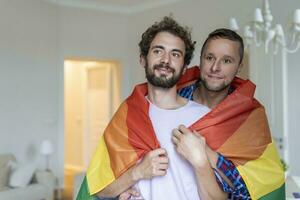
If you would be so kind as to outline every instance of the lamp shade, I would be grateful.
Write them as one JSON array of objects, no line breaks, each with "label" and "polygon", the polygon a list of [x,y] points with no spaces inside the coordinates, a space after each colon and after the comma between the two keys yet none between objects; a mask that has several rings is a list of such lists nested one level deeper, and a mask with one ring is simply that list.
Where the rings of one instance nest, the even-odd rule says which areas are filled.
[{"label": "lamp shade", "polygon": [[232,17],[231,19],[230,17],[229,24],[230,29],[232,29],[234,31],[240,30],[239,29],[236,19]]},{"label": "lamp shade", "polygon": [[44,140],[41,145],[41,154],[44,155],[51,155],[53,152],[53,146],[51,142],[52,141],[46,140]]},{"label": "lamp shade", "polygon": [[300,24],[300,9],[296,9],[294,13],[294,17],[293,22],[297,24]]},{"label": "lamp shade", "polygon": [[264,22],[262,12],[260,8],[256,8],[254,14],[254,22],[260,23]]}]

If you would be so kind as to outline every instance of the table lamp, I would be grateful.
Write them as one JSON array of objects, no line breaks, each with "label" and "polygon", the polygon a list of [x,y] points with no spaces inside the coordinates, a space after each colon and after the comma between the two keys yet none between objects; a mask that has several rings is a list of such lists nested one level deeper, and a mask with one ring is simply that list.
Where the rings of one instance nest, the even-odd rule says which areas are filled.
[{"label": "table lamp", "polygon": [[50,171],[49,164],[49,158],[50,156],[53,152],[53,146],[50,140],[44,140],[41,145],[41,154],[45,156],[46,158],[46,170],[49,171]]}]

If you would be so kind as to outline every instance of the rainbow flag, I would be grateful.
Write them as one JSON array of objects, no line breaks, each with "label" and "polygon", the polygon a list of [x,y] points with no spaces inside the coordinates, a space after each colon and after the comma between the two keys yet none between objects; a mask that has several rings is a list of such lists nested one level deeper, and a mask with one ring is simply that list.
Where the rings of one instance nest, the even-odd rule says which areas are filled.
[{"label": "rainbow flag", "polygon": [[[216,107],[188,128],[199,131],[206,139],[207,144],[214,150],[220,153],[235,164],[246,184],[252,199],[256,199],[267,200],[271,199],[281,200],[285,199],[285,185],[284,172],[274,143],[272,140],[264,108],[253,96],[255,91],[255,85],[248,80],[243,80],[236,77],[233,83],[235,90],[229,95]],[[94,195],[111,183],[134,164],[148,152],[159,147],[159,143],[156,137],[148,114],[149,104],[145,97],[147,94],[147,83],[136,86],[133,92],[121,105],[102,135],[79,192],[77,196],[77,200],[91,200],[96,199]],[[199,78],[200,72],[197,66],[187,70],[177,86],[181,88],[194,82]]]}]

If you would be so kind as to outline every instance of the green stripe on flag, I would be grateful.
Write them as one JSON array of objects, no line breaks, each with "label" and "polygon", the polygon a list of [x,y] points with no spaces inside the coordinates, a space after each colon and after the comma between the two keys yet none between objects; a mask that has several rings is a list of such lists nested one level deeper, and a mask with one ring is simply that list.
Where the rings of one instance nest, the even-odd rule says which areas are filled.
[{"label": "green stripe on flag", "polygon": [[260,200],[284,200],[286,199],[285,194],[285,185],[284,183],[281,187],[266,195],[260,198]]},{"label": "green stripe on flag", "polygon": [[77,195],[76,200],[96,200],[98,199],[94,196],[90,196],[89,192],[88,185],[86,177],[86,175],[82,183],[79,191]]}]

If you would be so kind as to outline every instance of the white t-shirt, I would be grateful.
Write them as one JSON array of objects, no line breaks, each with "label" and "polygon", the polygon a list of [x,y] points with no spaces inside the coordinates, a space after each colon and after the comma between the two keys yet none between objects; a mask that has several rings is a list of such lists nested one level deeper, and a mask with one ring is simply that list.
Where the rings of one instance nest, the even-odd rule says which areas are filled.
[{"label": "white t-shirt", "polygon": [[172,130],[182,124],[188,127],[211,110],[207,107],[189,100],[187,104],[177,109],[169,110],[162,109],[150,103],[149,113],[152,124],[158,140],[162,148],[166,149],[169,160],[169,165],[166,176],[157,177],[147,180],[140,180],[136,186],[142,195],[142,199],[149,200],[198,200],[200,199],[198,194],[196,176],[192,167],[188,162],[177,153],[174,145],[171,140]]}]

